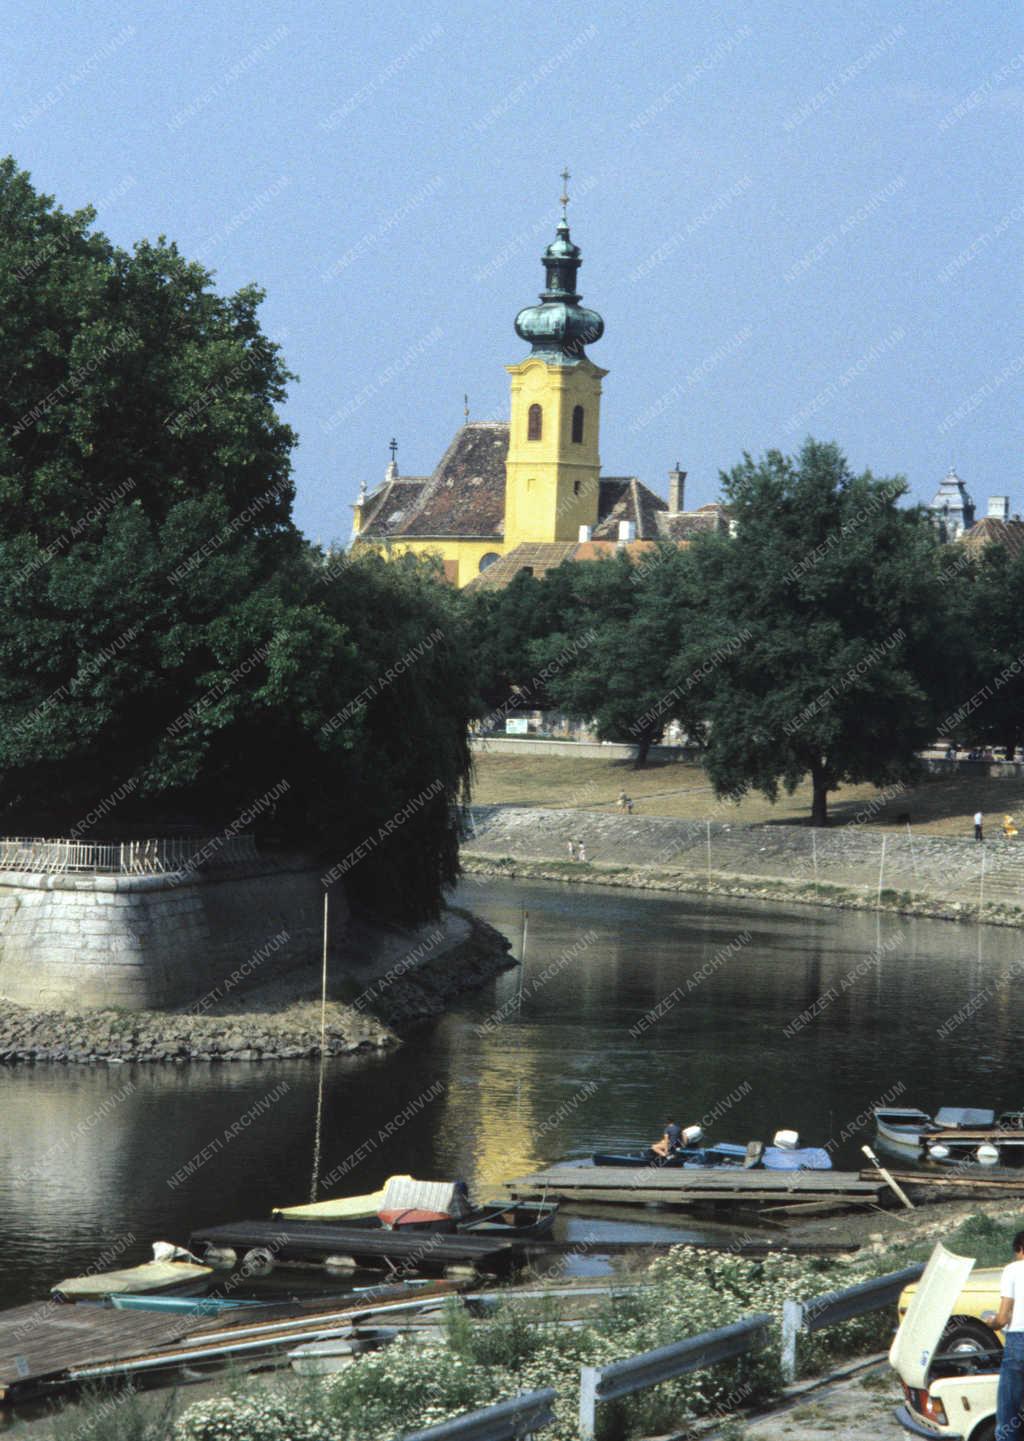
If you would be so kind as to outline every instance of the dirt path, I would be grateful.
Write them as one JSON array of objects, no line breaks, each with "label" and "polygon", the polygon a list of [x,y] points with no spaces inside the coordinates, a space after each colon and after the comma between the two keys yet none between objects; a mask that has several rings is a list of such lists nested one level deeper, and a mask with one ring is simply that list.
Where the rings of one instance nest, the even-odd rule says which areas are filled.
[{"label": "dirt path", "polygon": [[907,1434],[896,1421],[893,1412],[901,1400],[900,1387],[886,1361],[880,1361],[869,1369],[806,1394],[782,1410],[746,1423],[738,1434],[752,1441],[892,1441]]}]

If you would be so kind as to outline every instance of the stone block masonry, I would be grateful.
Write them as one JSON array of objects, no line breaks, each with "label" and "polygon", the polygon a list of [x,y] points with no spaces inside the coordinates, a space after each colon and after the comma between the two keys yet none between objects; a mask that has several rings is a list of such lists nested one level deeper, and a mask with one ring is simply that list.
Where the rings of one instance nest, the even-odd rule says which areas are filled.
[{"label": "stone block masonry", "polygon": [[[0,995],[21,1005],[84,1008],[118,1007],[136,1009],[196,1004],[211,994],[243,989],[318,959],[322,943],[323,890],[320,870],[301,857],[188,875],[108,875],[0,873]],[[331,948],[345,940],[349,918],[342,891],[336,887],[331,903]]]}]

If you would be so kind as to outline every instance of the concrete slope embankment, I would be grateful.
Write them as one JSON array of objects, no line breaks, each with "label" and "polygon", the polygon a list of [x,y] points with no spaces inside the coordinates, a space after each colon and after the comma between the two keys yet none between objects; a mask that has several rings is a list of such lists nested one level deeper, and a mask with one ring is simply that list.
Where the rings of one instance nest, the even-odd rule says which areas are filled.
[{"label": "concrete slope embankment", "polygon": [[[915,836],[910,829],[889,833],[858,822],[819,830],[807,826],[776,824],[747,826],[715,821],[694,821],[574,809],[494,806],[472,808],[472,833],[464,841],[462,859],[466,873],[633,887],[663,891],[710,893],[850,908],[877,908],[899,913],[1018,926],[1024,924],[1024,848],[1001,837],[979,844],[970,839]],[[570,859],[570,843],[576,848],[576,859]]]}]

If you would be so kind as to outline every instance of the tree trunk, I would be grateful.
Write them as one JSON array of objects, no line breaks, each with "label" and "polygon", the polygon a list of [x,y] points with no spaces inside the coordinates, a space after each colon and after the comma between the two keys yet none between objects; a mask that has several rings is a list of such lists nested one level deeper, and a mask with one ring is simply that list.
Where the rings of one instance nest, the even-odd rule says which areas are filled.
[{"label": "tree trunk", "polygon": [[633,768],[638,770],[645,767],[653,738],[652,734],[644,733],[637,742],[637,752],[634,761]]},{"label": "tree trunk", "polygon": [[814,827],[826,827],[828,822],[827,813],[828,779],[826,768],[819,760],[811,763],[811,773],[813,792],[811,821]]}]

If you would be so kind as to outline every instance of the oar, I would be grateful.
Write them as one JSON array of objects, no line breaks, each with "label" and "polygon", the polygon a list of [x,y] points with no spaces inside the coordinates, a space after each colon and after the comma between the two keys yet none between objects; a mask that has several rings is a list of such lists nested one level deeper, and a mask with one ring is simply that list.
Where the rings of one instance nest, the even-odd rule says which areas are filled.
[{"label": "oar", "polygon": [[871,1148],[866,1144],[861,1147],[862,1151],[903,1204],[906,1209],[914,1209],[914,1205],[886,1168],[884,1168]]}]

